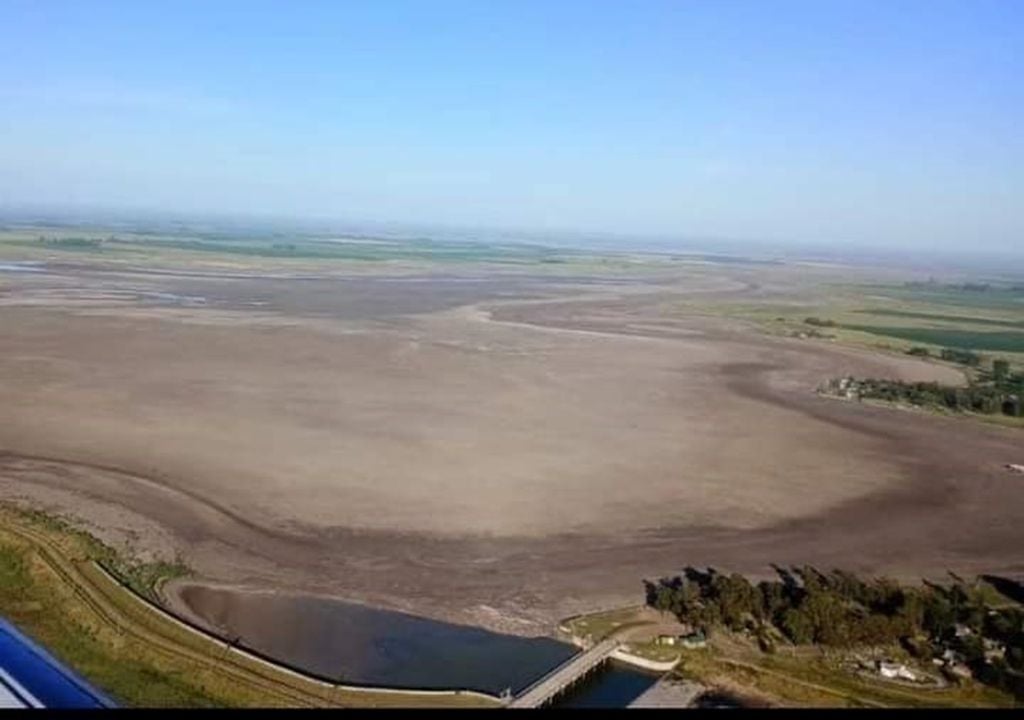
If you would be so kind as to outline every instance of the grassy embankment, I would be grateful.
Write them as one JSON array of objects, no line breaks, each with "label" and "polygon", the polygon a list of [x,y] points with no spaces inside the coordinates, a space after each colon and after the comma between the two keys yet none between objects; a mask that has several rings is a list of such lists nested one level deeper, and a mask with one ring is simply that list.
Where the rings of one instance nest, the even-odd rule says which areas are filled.
[{"label": "grassy embankment", "polygon": [[615,633],[620,633],[633,628],[651,624],[650,620],[643,617],[644,606],[635,606],[607,611],[582,615],[565,620],[561,623],[561,627],[565,633],[589,643],[597,643]]},{"label": "grassy embankment", "polygon": [[[232,651],[222,643],[183,628],[113,581],[96,563],[125,569],[131,567],[92,537],[44,515],[0,505],[0,613],[121,704],[151,707],[254,706],[334,707],[401,706],[467,706],[492,704],[485,698],[469,694],[395,693],[345,688],[290,673]],[[135,588],[149,594],[161,579],[182,571],[179,565],[133,567],[124,577]]]},{"label": "grassy embankment", "polygon": [[707,649],[684,652],[682,661],[676,672],[680,675],[743,697],[749,697],[769,704],[834,707],[1014,707],[1012,696],[971,681],[961,686],[919,687],[866,676],[851,671],[842,654],[806,648],[780,648],[775,655],[762,653],[752,641],[718,631]]},{"label": "grassy embankment", "polygon": [[659,663],[677,661],[681,652],[677,647],[657,645],[653,638],[654,630],[638,632],[632,632],[646,626],[653,628],[656,624],[650,616],[650,611],[641,606],[636,606],[583,615],[565,620],[561,624],[562,631],[571,636],[592,644],[614,635],[624,637],[629,635],[629,641],[624,643],[624,648],[629,654]]}]

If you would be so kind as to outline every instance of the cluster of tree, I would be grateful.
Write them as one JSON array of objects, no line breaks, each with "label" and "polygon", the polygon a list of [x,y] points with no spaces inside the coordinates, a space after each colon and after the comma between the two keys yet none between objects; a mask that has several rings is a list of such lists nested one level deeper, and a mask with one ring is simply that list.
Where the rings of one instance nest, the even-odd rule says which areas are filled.
[{"label": "cluster of tree", "polygon": [[982,359],[980,355],[971,351],[962,349],[944,348],[940,352],[939,357],[944,360],[974,367],[980,366]]},{"label": "cluster of tree", "polygon": [[994,414],[1001,413],[1012,416],[1021,416],[1021,403],[1018,395],[1003,388],[990,384],[973,384],[966,387],[955,387],[932,382],[908,382],[880,379],[867,379],[856,382],[857,395],[863,399],[876,399],[893,402],[903,402],[918,406],[931,407],[943,407],[955,412],[969,411],[984,414]]},{"label": "cluster of tree", "polygon": [[[679,576],[645,583],[647,604],[708,632],[718,627],[754,633],[766,651],[773,650],[772,634],[779,634],[795,645],[813,644],[843,648],[901,643],[925,661],[940,656],[947,648],[959,653],[980,679],[1024,696],[1024,608],[1014,605],[995,609],[988,606],[979,585],[967,583],[956,577],[950,586],[931,584],[909,587],[884,578],[865,580],[837,569],[825,574],[811,567],[776,569],[779,578],[752,584],[745,576],[689,567]],[[996,644],[1003,648],[1003,658],[987,658],[985,650]]]},{"label": "cluster of tree", "polygon": [[[960,364],[972,367],[979,367],[982,362],[982,356],[977,353],[967,350],[951,348],[942,348],[938,356],[943,360]],[[927,347],[917,346],[913,346],[905,352],[909,355],[924,357],[931,357],[931,352]]]},{"label": "cluster of tree", "polygon": [[1003,359],[997,359],[993,361],[991,372],[983,372],[982,377],[985,381],[989,382],[995,387],[1003,390],[1007,392],[1019,395],[1024,394],[1024,373],[1016,373],[1012,372],[1009,362]]},{"label": "cluster of tree", "polygon": [[1007,383],[1011,381],[1010,366],[1008,361],[1003,359],[997,359],[993,361],[992,368],[992,376],[993,382],[999,385]]}]

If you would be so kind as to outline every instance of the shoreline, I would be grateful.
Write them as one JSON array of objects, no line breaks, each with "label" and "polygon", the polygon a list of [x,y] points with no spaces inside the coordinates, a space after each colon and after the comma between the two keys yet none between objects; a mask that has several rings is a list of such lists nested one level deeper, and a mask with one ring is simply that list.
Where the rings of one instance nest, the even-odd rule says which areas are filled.
[{"label": "shoreline", "polygon": [[[112,629],[117,647],[136,642],[143,642],[148,652],[159,651],[164,662],[182,662],[192,666],[194,672],[201,671],[234,683],[243,682],[266,699],[272,697],[291,706],[320,705],[333,706],[360,705],[403,705],[406,699],[417,705],[436,705],[439,699],[450,705],[478,704],[501,705],[501,698],[474,690],[453,688],[446,690],[399,688],[336,682],[294,667],[253,650],[230,643],[176,615],[158,603],[144,597],[104,567],[101,557],[110,550],[86,533],[44,513],[29,514],[9,507],[0,508],[9,521],[0,526],[0,538],[11,537],[38,556],[53,573],[59,587],[81,607],[74,612],[77,618],[83,613],[105,633]],[[102,640],[95,636],[87,642],[99,643],[96,649],[101,652],[115,652]],[[109,673],[117,673],[119,660],[109,660],[102,668]],[[73,556],[67,557],[65,545],[76,547]],[[30,623],[25,629],[36,635],[36,628]],[[64,661],[74,668],[74,661],[65,657]],[[59,656],[63,653],[60,648],[51,648]]]},{"label": "shoreline", "polygon": [[349,692],[391,694],[410,697],[426,695],[437,696],[470,696],[500,703],[501,698],[476,690],[459,688],[443,689],[419,688],[404,688],[331,681],[319,675],[294,666],[278,658],[274,658],[247,646],[231,642],[202,626],[197,617],[189,610],[186,617],[178,611],[188,606],[183,602],[177,603],[177,610],[149,600],[140,595],[99,563],[93,563],[111,583],[117,586],[151,611],[160,614],[163,618],[192,633],[214,643],[224,643],[226,653],[234,653],[280,672],[284,672],[304,680],[319,683],[326,688],[337,689]]}]

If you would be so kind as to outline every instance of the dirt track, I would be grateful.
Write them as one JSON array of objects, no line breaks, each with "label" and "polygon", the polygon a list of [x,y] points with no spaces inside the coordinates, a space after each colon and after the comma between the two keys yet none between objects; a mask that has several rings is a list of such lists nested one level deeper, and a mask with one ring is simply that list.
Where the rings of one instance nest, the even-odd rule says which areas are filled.
[{"label": "dirt track", "polygon": [[[726,321],[668,313],[672,298],[694,292],[740,292],[744,284],[712,275],[698,283],[584,284],[578,279],[477,281],[475,294],[456,278],[421,279],[421,283],[325,280],[305,299],[300,289],[235,279],[197,306],[128,299],[124,289],[197,296],[181,279],[65,272],[58,277],[5,280],[0,402],[0,492],[78,513],[106,537],[144,553],[179,553],[200,572],[221,581],[302,588],[516,632],[533,632],[561,615],[637,597],[641,578],[703,563],[765,573],[770,563],[808,562],[907,575],[978,571],[1022,573],[1024,484],[1002,471],[1002,463],[1019,460],[1023,445],[1016,431],[820,398],[811,391],[823,379],[844,373],[958,380],[952,368],[807,342],[770,339]],[[351,297],[402,295],[404,287],[418,287],[413,301],[396,297],[389,312],[367,311]]]}]

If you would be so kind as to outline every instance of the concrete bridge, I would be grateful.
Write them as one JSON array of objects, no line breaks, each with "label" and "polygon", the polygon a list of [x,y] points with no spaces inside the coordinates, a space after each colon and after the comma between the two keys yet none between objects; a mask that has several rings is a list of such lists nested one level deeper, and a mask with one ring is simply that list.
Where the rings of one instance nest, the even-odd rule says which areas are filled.
[{"label": "concrete bridge", "polygon": [[528,687],[508,704],[508,708],[526,708],[541,707],[548,704],[605,663],[620,646],[620,642],[612,637],[573,657]]}]

